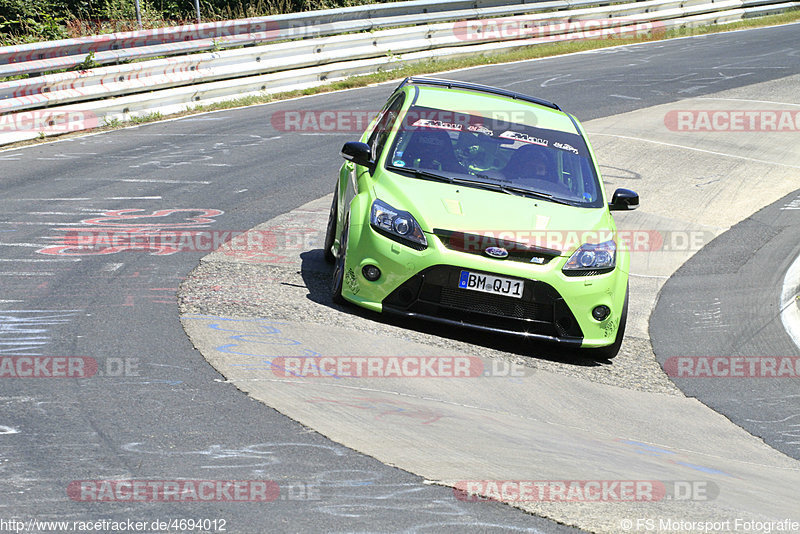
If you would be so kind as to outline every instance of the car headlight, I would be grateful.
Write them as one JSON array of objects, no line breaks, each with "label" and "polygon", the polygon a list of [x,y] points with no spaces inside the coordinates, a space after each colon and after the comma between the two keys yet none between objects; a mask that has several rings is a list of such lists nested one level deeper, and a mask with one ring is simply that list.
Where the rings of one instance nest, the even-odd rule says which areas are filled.
[{"label": "car headlight", "polygon": [[562,269],[567,274],[577,275],[584,274],[588,275],[601,274],[596,271],[605,272],[614,268],[616,260],[616,246],[615,241],[611,240],[600,244],[593,244],[585,243],[576,251],[571,256]]},{"label": "car headlight", "polygon": [[373,227],[389,237],[401,242],[408,242],[417,248],[421,245],[423,248],[427,247],[427,240],[418,223],[410,213],[398,210],[380,200],[376,199],[373,203],[371,209],[370,222]]}]

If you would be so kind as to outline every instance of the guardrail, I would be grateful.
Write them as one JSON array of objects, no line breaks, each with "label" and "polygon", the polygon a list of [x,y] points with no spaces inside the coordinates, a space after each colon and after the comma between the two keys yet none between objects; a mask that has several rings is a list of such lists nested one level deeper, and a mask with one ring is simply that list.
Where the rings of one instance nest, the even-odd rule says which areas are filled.
[{"label": "guardrail", "polygon": [[[333,79],[392,67],[398,64],[435,58],[498,52],[554,41],[628,34],[728,21],[777,12],[800,6],[800,2],[777,2],[769,0],[654,0],[541,13],[545,5],[567,4],[561,1],[532,4],[499,4],[499,0],[488,0],[496,4],[486,8],[503,14],[510,9],[535,12],[501,18],[474,18],[447,23],[431,23],[429,15],[403,14],[404,19],[425,23],[410,27],[296,40],[222,51],[199,53],[80,71],[67,72],[0,83],[0,140],[0,144],[39,136],[92,127],[143,112],[157,111],[164,113],[182,111],[193,103],[207,103],[245,94],[305,88]],[[379,11],[404,5],[418,11],[431,2],[418,1],[370,6]],[[321,12],[329,19],[350,11],[363,13],[364,9],[346,8]],[[143,46],[108,53],[141,55],[153,46]],[[156,46],[195,49],[204,39],[191,42]],[[339,26],[337,32],[349,31],[364,21],[351,21]],[[577,0],[570,5],[597,5],[597,0]],[[444,5],[465,5],[464,0],[451,0]],[[312,13],[302,14],[309,21]],[[436,16],[445,16],[441,8]]]},{"label": "guardrail", "polygon": [[[430,22],[506,15],[546,9],[566,9],[589,2],[571,2],[567,0],[544,1],[508,0],[415,0],[270,16],[109,34],[46,42],[0,47],[0,65],[77,56],[83,61],[88,53],[94,53],[96,63],[117,61],[114,54],[100,55],[104,51],[126,50],[128,54],[124,59],[132,59],[134,49],[153,46],[198,41],[215,42],[217,46],[237,46],[251,41],[258,42],[307,37],[317,37],[355,31],[367,31],[401,25],[419,24],[424,16],[424,22]],[[12,76],[13,69],[0,70],[0,76]],[[595,4],[607,4],[612,0],[595,0]],[[43,70],[52,70],[43,62]],[[178,47],[178,52],[188,49]],[[171,49],[166,47],[165,52],[170,53]]]},{"label": "guardrail", "polygon": [[[471,30],[467,23],[460,24],[442,23],[376,32],[344,35],[322,39],[310,39],[211,53],[186,55],[172,58],[78,72],[70,72],[0,83],[0,112],[5,112],[103,97],[173,86],[294,69],[350,59],[359,59],[405,53],[433,48],[466,45],[522,37],[506,31],[503,36],[488,31],[480,35],[467,35]],[[563,19],[563,14],[557,12],[530,16],[482,20],[481,25],[488,27],[493,24],[515,25],[518,34],[525,31],[524,26],[529,26],[543,37],[568,33],[568,26],[551,23]],[[681,6],[682,0],[651,0],[638,4],[636,9],[665,10],[658,15],[646,15],[651,20],[672,15],[665,9]],[[639,23],[645,19],[644,15],[606,20],[608,28]],[[572,20],[580,20],[597,15],[597,8],[570,11]],[[616,17],[632,11],[629,4],[606,9],[603,16]],[[699,13],[709,9],[712,3],[687,10]],[[582,0],[587,3],[595,0]]]},{"label": "guardrail", "polygon": [[6,77],[72,68],[83,64],[91,53],[91,63],[102,65],[161,56],[168,56],[210,50],[218,50],[261,43],[369,31],[407,25],[493,17],[552,10],[565,10],[590,4],[607,6],[612,0],[554,0],[533,2],[501,0],[452,0],[436,2],[418,0],[293,14],[129,32],[6,47],[0,47],[0,77]]}]

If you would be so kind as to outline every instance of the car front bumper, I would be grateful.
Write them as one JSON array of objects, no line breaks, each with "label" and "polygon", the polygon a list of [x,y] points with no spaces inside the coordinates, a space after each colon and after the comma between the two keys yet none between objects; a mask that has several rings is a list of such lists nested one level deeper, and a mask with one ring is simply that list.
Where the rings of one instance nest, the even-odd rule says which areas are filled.
[{"label": "car front bumper", "polygon": [[[585,348],[606,346],[614,342],[621,317],[627,285],[628,253],[618,251],[617,266],[613,271],[593,276],[565,276],[561,270],[567,258],[562,256],[556,257],[543,265],[495,259],[479,254],[448,249],[438,236],[427,232],[428,247],[424,250],[416,250],[376,232],[369,224],[357,224],[351,219],[342,295],[347,300],[374,311],[433,321],[444,324],[564,343]],[[458,277],[463,270],[519,279],[525,283],[522,298],[491,294],[458,288]],[[375,281],[366,280],[361,269],[368,265],[378,266],[382,275]],[[599,305],[609,306],[611,313],[605,320],[597,321],[592,316],[592,310]]]}]

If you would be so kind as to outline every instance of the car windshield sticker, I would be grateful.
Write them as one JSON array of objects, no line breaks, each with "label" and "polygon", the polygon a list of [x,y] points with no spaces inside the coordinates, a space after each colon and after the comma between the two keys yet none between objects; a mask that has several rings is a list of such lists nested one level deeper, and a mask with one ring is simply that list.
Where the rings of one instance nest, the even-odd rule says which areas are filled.
[{"label": "car windshield sticker", "polygon": [[534,144],[542,146],[547,147],[549,144],[548,140],[537,137],[531,136],[525,133],[508,130],[503,133],[497,137],[518,141],[525,143]]},{"label": "car windshield sticker", "polygon": [[446,130],[461,131],[464,125],[455,123],[442,121],[438,120],[424,119],[419,119],[413,123],[413,127],[420,127],[442,129]]},{"label": "car windshield sticker", "polygon": [[556,148],[558,148],[564,150],[569,151],[577,155],[579,153],[578,149],[577,149],[571,145],[566,143],[557,142],[552,145]]},{"label": "car windshield sticker", "polygon": [[479,123],[480,124],[476,124],[468,126],[468,130],[472,132],[481,133],[491,137],[494,136],[494,132],[490,129]]},{"label": "car windshield sticker", "polygon": [[[588,157],[588,150],[581,136],[576,133],[544,128],[509,120],[505,115],[492,117],[487,115],[498,115],[496,111],[492,113],[440,110],[414,105],[406,114],[401,122],[401,127],[412,131],[419,128],[426,128],[447,130],[451,132],[467,132],[521,144],[530,144],[545,147],[552,150],[562,151],[583,157]],[[535,115],[525,114],[523,118],[531,120],[536,119]]]}]

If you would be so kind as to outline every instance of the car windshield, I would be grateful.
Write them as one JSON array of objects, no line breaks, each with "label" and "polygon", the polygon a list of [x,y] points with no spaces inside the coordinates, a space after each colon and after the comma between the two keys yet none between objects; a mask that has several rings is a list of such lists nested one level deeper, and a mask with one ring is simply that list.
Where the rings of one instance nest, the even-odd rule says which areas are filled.
[{"label": "car windshield", "polygon": [[[421,178],[431,178],[434,174],[459,183],[480,182],[497,186],[497,190],[538,193],[537,197],[542,197],[585,207],[600,207],[603,202],[597,177],[586,146],[580,135],[510,121],[503,117],[487,117],[490,113],[466,113],[438,110],[414,105],[401,120],[395,123],[397,132],[386,159],[387,168]],[[532,119],[536,116],[526,111],[525,115]]]}]

